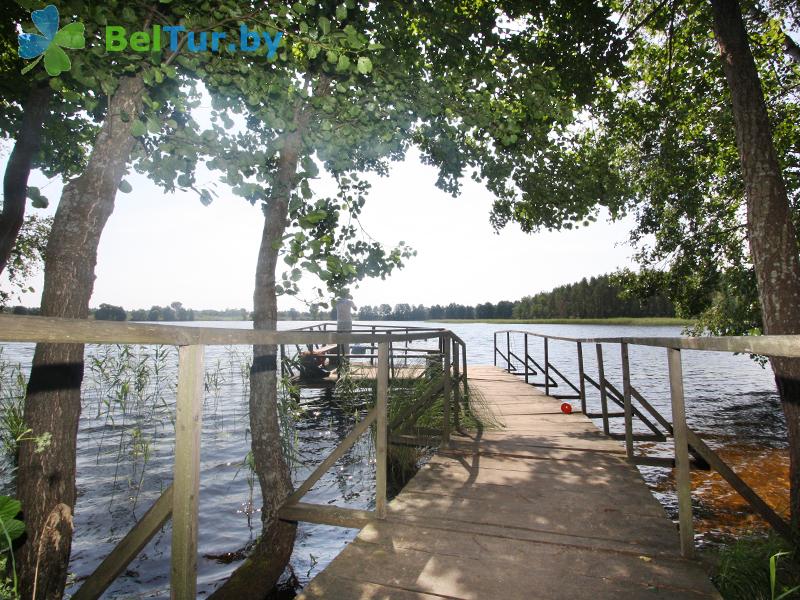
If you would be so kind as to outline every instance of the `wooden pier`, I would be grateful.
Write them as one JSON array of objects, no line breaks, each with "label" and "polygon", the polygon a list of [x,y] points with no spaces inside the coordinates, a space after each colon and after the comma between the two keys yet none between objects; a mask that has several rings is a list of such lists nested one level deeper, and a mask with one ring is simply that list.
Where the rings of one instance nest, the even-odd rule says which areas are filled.
[{"label": "wooden pier", "polygon": [[496,367],[470,366],[469,386],[480,391],[502,427],[466,435],[453,434],[449,448],[436,454],[388,505],[386,520],[371,520],[333,562],[307,585],[300,598],[307,600],[428,599],[496,600],[501,599],[675,599],[720,597],[698,563],[682,558],[677,529],[648,490],[637,469],[626,460],[625,446],[602,433],[584,414],[562,414],[559,401]]}]

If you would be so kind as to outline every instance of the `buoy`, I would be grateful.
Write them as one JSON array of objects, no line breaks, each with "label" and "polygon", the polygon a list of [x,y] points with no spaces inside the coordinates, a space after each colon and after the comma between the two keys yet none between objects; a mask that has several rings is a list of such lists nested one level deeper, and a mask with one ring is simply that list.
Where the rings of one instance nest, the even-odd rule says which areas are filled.
[{"label": "buoy", "polygon": [[561,404],[561,411],[565,414],[571,414],[572,412],[572,408],[571,404],[565,402]]}]

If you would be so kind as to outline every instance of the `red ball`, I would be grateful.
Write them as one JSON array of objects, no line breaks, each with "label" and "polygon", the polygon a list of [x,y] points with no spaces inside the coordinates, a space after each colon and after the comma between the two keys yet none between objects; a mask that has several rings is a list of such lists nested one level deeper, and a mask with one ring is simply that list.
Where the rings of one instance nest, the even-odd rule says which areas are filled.
[{"label": "red ball", "polygon": [[571,414],[572,412],[572,408],[571,404],[565,402],[561,404],[561,411],[565,414]]}]

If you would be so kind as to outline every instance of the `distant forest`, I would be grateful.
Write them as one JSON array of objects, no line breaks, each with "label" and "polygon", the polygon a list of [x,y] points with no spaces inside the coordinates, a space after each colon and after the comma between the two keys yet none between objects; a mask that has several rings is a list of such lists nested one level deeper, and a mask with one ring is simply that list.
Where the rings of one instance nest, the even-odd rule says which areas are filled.
[{"label": "distant forest", "polygon": [[[393,306],[387,304],[361,306],[357,313],[357,320],[368,321],[386,320],[393,321],[416,321],[450,319],[534,319],[670,317],[675,317],[675,308],[667,298],[660,294],[643,301],[635,297],[627,297],[613,275],[602,275],[559,287],[514,301],[503,300],[495,304],[488,302],[472,306],[454,303],[429,306],[400,303]],[[127,311],[121,306],[102,304],[91,312],[96,320],[137,321],[249,320],[253,314],[245,309],[207,310],[186,309],[179,301],[169,305]],[[291,309],[277,313],[280,320],[317,320],[336,319],[336,311],[317,310],[306,312]],[[13,307],[13,314],[38,314],[38,309]]]}]

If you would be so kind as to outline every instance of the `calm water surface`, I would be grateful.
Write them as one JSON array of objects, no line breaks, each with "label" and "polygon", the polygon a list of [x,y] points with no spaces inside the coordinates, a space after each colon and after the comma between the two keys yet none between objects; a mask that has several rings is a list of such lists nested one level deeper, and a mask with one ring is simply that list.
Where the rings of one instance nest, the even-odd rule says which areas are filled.
[{"label": "calm water surface", "polygon": [[[171,481],[174,443],[173,416],[176,354],[174,348],[136,347],[127,355],[117,347],[87,347],[87,371],[78,447],[78,492],[71,572],[76,583],[87,577]],[[209,347],[206,351],[206,396],[204,408],[201,470],[199,591],[206,595],[238,565],[243,552],[259,533],[259,491],[245,462],[249,447],[247,408],[247,347]],[[723,353],[683,351],[683,362],[688,424],[701,435],[779,510],[788,504],[786,431],[771,372],[746,357]],[[318,390],[302,390],[302,414],[286,417],[295,452],[294,479],[301,482],[347,433],[354,419]],[[306,497],[307,501],[359,508],[374,507],[374,458],[370,436],[365,436]],[[705,473],[694,473],[695,506],[698,517],[698,543],[712,543],[721,533],[742,530],[759,524],[724,483]],[[107,597],[168,596],[170,525],[164,527],[111,589]],[[356,531],[301,523],[291,563],[293,574],[302,585],[328,564]],[[631,382],[664,416],[670,417],[665,349],[630,347]],[[568,337],[679,336],[681,327],[642,327],[563,325],[529,325],[514,328]],[[469,364],[493,364],[493,333],[511,326],[487,324],[443,324],[467,342]],[[670,515],[676,516],[672,477],[666,469],[641,468],[645,478]],[[569,378],[577,383],[575,343],[550,342],[550,361]],[[605,347],[605,377],[621,390],[619,345]],[[2,358],[29,367],[33,345],[7,344]],[[585,371],[597,380],[597,363],[593,346],[584,346]],[[639,450],[656,455],[669,455],[669,444],[639,444]],[[249,328],[250,322],[194,323],[194,325]],[[530,338],[529,352],[542,362],[542,341]],[[599,395],[589,390],[588,404],[599,411]],[[300,328],[304,322],[283,322],[280,329]],[[436,323],[396,323],[437,328]],[[521,337],[515,337],[514,351],[521,352]],[[618,418],[612,429],[622,432],[622,421]],[[122,411],[120,389],[127,390]]]}]

